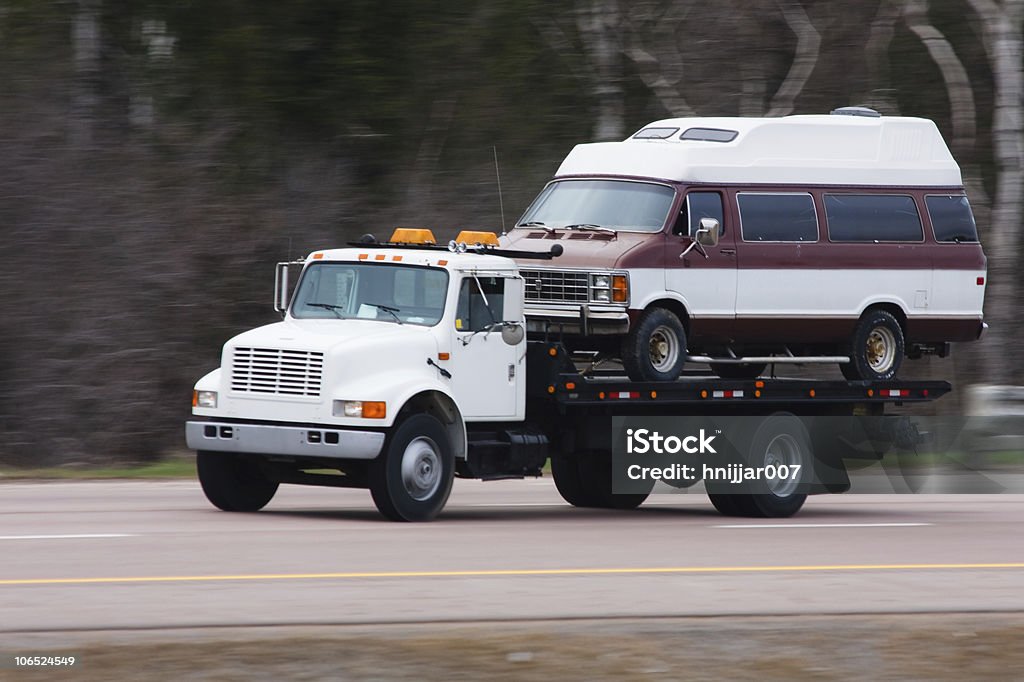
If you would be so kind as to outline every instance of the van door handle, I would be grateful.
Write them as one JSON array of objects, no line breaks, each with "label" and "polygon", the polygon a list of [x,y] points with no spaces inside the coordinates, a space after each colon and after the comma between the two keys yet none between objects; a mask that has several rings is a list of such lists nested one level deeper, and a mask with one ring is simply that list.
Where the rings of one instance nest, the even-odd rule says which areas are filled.
[{"label": "van door handle", "polygon": [[732,256],[736,254],[736,250],[732,248],[723,248],[725,249],[720,249],[720,253],[724,255]]}]

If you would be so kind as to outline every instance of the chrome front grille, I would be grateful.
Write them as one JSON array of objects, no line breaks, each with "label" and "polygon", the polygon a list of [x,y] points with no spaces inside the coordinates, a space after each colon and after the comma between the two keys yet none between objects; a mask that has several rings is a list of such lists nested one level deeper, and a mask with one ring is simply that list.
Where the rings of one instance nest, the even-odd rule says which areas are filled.
[{"label": "chrome front grille", "polygon": [[525,300],[533,302],[558,302],[585,303],[589,301],[589,276],[588,272],[547,270],[521,270],[521,274],[525,282]]},{"label": "chrome front grille", "polygon": [[290,396],[320,397],[323,363],[323,352],[281,349],[236,347],[233,352],[231,372],[231,389],[235,392]]}]

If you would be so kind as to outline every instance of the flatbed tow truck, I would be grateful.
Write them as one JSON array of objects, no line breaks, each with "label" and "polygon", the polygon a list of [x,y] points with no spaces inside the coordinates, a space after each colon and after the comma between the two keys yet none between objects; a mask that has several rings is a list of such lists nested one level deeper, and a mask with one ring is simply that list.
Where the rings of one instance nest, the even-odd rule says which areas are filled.
[{"label": "flatbed tow truck", "polygon": [[[881,418],[889,406],[933,401],[952,390],[948,381],[854,381],[776,378],[722,379],[709,374],[662,382],[636,382],[616,372],[580,366],[558,338],[527,339],[523,309],[524,283],[514,258],[555,258],[560,249],[542,254],[504,250],[490,233],[463,233],[446,247],[437,246],[429,231],[397,230],[389,242],[362,241],[345,248],[314,252],[301,262],[277,264],[274,304],[284,321],[245,332],[225,343],[220,367],[198,381],[193,394],[193,419],[186,423],[187,446],[196,450],[199,479],[209,501],[224,511],[256,511],[269,503],[281,483],[369,489],[377,508],[392,521],[421,521],[435,518],[447,501],[454,478],[501,479],[541,476],[547,462],[560,495],[577,507],[628,509],[642,505],[655,481],[646,479],[625,489],[614,482],[622,478],[625,464],[613,456],[613,423],[631,419],[740,419],[746,426],[730,442],[727,457],[742,466],[783,466],[800,472],[780,482],[759,481],[735,487],[704,481],[711,501],[724,515],[782,517],[797,513],[809,494],[846,491],[845,458],[879,458],[892,446],[913,447],[916,433],[905,417]],[[846,434],[813,425],[818,416],[864,422],[858,433],[868,447],[859,449]],[[289,297],[289,266],[302,264],[301,276]]]}]

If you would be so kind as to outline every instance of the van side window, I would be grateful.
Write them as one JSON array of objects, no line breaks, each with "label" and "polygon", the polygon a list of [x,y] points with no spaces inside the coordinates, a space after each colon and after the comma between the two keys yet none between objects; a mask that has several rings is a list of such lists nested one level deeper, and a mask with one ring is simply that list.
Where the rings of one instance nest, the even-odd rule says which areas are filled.
[{"label": "van side window", "polygon": [[503,319],[504,289],[505,278],[478,276],[465,278],[460,287],[455,325],[458,331],[482,331]]},{"label": "van side window", "polygon": [[829,239],[834,242],[923,242],[923,228],[916,204],[912,196],[902,195],[849,194],[824,194],[824,202]]},{"label": "van side window", "polygon": [[936,241],[941,242],[978,242],[978,237],[976,224],[967,197],[960,195],[928,195],[925,199],[928,212],[931,220]]},{"label": "van side window", "polygon": [[816,242],[818,237],[817,217],[812,195],[803,193],[738,193],[737,198],[740,216],[742,239],[749,242]]},{"label": "van side window", "polygon": [[691,236],[695,235],[702,218],[715,218],[722,227],[722,233],[724,234],[725,224],[724,217],[723,202],[721,194],[717,192],[691,192],[686,195],[685,203],[680,219],[675,226],[674,233],[680,235],[687,234]]}]

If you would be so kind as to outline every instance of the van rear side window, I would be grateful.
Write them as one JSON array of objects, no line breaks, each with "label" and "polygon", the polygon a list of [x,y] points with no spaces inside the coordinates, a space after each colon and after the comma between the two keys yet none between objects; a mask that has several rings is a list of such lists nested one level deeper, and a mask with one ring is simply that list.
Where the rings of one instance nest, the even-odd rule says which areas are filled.
[{"label": "van rear side window", "polygon": [[740,215],[742,237],[745,242],[815,242],[818,237],[817,217],[812,195],[804,193],[738,193],[737,198]]},{"label": "van rear side window", "polygon": [[962,195],[928,195],[925,199],[928,212],[931,220],[936,241],[941,242],[978,242],[977,227],[967,198]]},{"label": "van rear side window", "polygon": [[914,197],[904,195],[848,194],[825,194],[824,203],[829,239],[834,242],[923,242],[923,228]]}]

